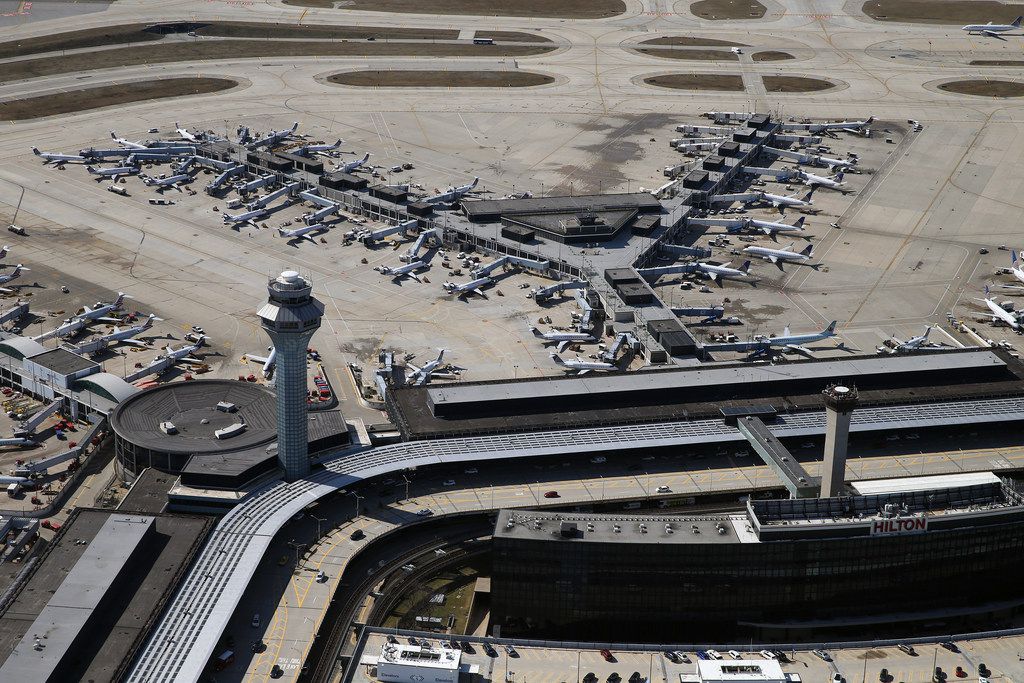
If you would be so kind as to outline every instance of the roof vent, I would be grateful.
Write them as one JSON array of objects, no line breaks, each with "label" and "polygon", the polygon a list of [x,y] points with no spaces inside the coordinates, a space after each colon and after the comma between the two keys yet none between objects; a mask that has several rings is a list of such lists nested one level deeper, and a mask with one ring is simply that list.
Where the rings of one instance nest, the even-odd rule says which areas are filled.
[{"label": "roof vent", "polygon": [[237,411],[237,406],[233,403],[225,401],[217,402],[216,409],[222,412],[228,413],[232,413]]},{"label": "roof vent", "polygon": [[160,423],[159,427],[162,432],[167,435],[172,435],[178,433],[177,427],[173,423],[169,421],[164,421]]}]

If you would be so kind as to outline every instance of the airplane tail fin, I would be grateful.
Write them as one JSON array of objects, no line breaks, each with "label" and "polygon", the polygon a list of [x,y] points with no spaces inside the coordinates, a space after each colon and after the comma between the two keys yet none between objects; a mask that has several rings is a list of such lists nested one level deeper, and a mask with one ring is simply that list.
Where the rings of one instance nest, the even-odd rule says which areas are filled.
[{"label": "airplane tail fin", "polygon": [[1016,28],[1020,28],[1022,25],[1022,21],[1024,21],[1024,16],[1019,16],[1010,24]]},{"label": "airplane tail fin", "polygon": [[445,349],[441,348],[443,349],[439,349],[439,352],[437,358],[437,363],[439,364],[442,362],[443,356],[445,352]]},{"label": "airplane tail fin", "polygon": [[801,202],[802,201],[810,203],[812,200],[812,196],[814,192],[814,186],[801,198]]},{"label": "airplane tail fin", "polygon": [[1018,255],[1016,251],[1015,250],[1011,250],[1011,266],[1015,265],[1016,264],[1018,259]]},{"label": "airplane tail fin", "polygon": [[295,132],[297,129],[299,125],[299,122],[297,121],[295,122],[293,122],[293,126],[291,128],[291,132]]},{"label": "airplane tail fin", "polygon": [[96,169],[92,166],[87,164],[86,168],[87,172],[91,174],[96,174]]},{"label": "airplane tail fin", "polygon": [[865,124],[871,124],[875,119],[875,118],[872,114],[865,122]]},{"label": "airplane tail fin", "polygon": [[984,292],[987,297],[990,293],[990,290],[988,285],[985,285],[984,288]]},{"label": "airplane tail fin", "polygon": [[934,328],[930,325],[925,327],[927,328],[926,329],[923,335],[923,340],[927,340],[930,333],[930,331]]},{"label": "airplane tail fin", "polygon": [[813,244],[808,244],[800,253],[801,255],[809,257],[813,255]]},{"label": "airplane tail fin", "polygon": [[839,172],[833,176],[833,180],[838,183],[844,182],[843,181],[844,175],[844,171]]},{"label": "airplane tail fin", "polygon": [[480,179],[479,177],[474,177],[473,181],[470,183],[469,188],[470,190],[474,189],[477,185]]},{"label": "airplane tail fin", "polygon": [[35,156],[40,156],[41,154],[40,150],[36,147],[35,146],[31,147],[31,149]]},{"label": "airplane tail fin", "polygon": [[745,260],[738,270],[743,273],[747,274],[749,270],[751,264],[751,260]]},{"label": "airplane tail fin", "polygon": [[833,320],[827,327],[825,331],[826,332],[830,333],[834,333],[837,325],[837,321]]},{"label": "airplane tail fin", "polygon": [[792,227],[800,229],[803,229],[803,225],[805,221],[805,216],[801,216],[793,225]]},{"label": "airplane tail fin", "polygon": [[530,326],[530,330],[532,334],[536,337],[543,338],[543,333],[540,332],[540,330],[533,326]]},{"label": "airplane tail fin", "polygon": [[563,360],[557,352],[551,352],[550,355],[551,359],[557,364],[564,367],[565,364]]}]

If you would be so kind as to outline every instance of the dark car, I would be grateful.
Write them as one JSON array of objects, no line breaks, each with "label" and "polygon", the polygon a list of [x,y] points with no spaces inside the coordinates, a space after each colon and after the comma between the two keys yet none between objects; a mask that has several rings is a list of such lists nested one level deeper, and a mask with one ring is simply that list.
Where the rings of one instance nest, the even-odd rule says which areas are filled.
[{"label": "dark car", "polygon": [[350,536],[351,540],[357,541],[365,538],[365,534],[362,529],[354,530]]},{"label": "dark car", "polygon": [[553,490],[549,491],[548,491],[543,494],[545,498],[558,498],[559,496],[558,492]]},{"label": "dark car", "polygon": [[472,646],[470,642],[466,641],[461,642],[462,651],[467,654],[475,654],[475,650]]},{"label": "dark car", "polygon": [[497,657],[498,655],[497,651],[488,643],[484,643],[483,646],[486,654],[490,657]]},{"label": "dark car", "polygon": [[940,643],[941,647],[951,652],[957,653],[959,650],[958,646],[954,643],[950,641],[945,641]]},{"label": "dark car", "polygon": [[599,651],[601,655],[607,662],[615,662],[616,660],[612,653],[608,649],[603,649]]},{"label": "dark car", "polygon": [[267,648],[266,644],[261,640],[256,640],[252,642],[251,648],[251,652],[258,654],[264,652]]},{"label": "dark car", "polygon": [[284,674],[283,670],[278,664],[274,664],[271,670],[270,674],[270,678],[275,679],[281,678]]}]

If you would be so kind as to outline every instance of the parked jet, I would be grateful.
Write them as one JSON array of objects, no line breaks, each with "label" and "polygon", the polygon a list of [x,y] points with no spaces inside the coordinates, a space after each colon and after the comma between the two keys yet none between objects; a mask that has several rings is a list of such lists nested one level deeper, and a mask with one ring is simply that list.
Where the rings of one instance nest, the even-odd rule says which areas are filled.
[{"label": "parked jet", "polygon": [[996,38],[1004,39],[998,34],[1016,30],[1021,28],[1024,17],[1018,16],[1011,24],[995,24],[991,22],[984,24],[974,24],[962,26],[962,30],[972,34],[976,33]]},{"label": "parked jet", "polygon": [[110,133],[111,138],[116,142],[129,149],[136,150],[143,150],[147,149],[147,145],[137,142],[132,142],[124,138],[118,137],[115,131],[111,130]]},{"label": "parked jet", "polygon": [[[823,123],[804,125],[800,124],[799,129],[807,130],[810,133],[817,133],[834,130],[842,130],[847,129],[860,130],[870,125],[876,118],[870,115],[866,120],[856,121],[844,121]],[[793,130],[787,126],[783,126],[784,129]]]},{"label": "parked jet", "polygon": [[87,157],[80,155],[66,154],[46,152],[41,152],[38,148],[33,146],[32,151],[35,155],[43,159],[44,163],[54,163],[61,164],[71,162],[87,162]]},{"label": "parked jet", "polygon": [[717,265],[704,263],[696,263],[696,270],[717,283],[722,279],[744,278],[749,275],[749,268],[751,263],[748,259],[738,269],[730,267],[730,262],[721,265]]},{"label": "parked jet", "polygon": [[317,224],[305,226],[289,230],[281,228],[278,229],[279,236],[289,239],[304,239],[316,243],[315,237],[310,233],[317,233],[329,231],[330,227],[322,223]]},{"label": "parked jet", "polygon": [[570,332],[554,331],[542,332],[532,325],[529,329],[534,336],[542,339],[545,345],[552,344],[557,344],[558,351],[561,352],[573,344],[588,343],[595,343],[598,341],[593,335],[583,332]]},{"label": "parked jet", "polygon": [[262,364],[262,373],[265,379],[270,379],[273,374],[274,368],[276,364],[276,347],[270,346],[268,356],[263,357],[247,353],[242,355],[246,360],[256,362]]},{"label": "parked jet", "polygon": [[836,336],[837,321],[833,321],[821,332],[799,335],[791,335],[788,326],[784,330],[782,335],[777,337],[766,337],[755,340],[763,346],[755,351],[755,355],[766,353],[772,348],[779,348],[785,351],[797,352],[811,357],[814,353],[803,345]]},{"label": "parked jet", "polygon": [[363,166],[368,160],[370,156],[370,153],[366,153],[362,159],[357,160],[339,165],[336,170],[343,173],[350,173]]},{"label": "parked jet", "polygon": [[151,313],[142,323],[134,325],[124,328],[120,328],[115,325],[112,332],[100,338],[108,342],[113,342],[117,341],[140,346],[145,345],[144,342],[137,341],[132,338],[152,328],[154,320],[163,320]]},{"label": "parked jet", "polygon": [[593,371],[616,371],[621,369],[616,364],[603,361],[584,360],[579,358],[566,360],[561,358],[558,353],[551,352],[550,357],[556,364],[563,367],[566,371],[575,372],[580,375]]},{"label": "parked jet", "polygon": [[257,209],[255,210],[233,215],[225,213],[222,214],[223,224],[232,224],[232,227],[238,227],[239,225],[248,224],[256,227],[255,220],[269,213],[266,209]]},{"label": "parked jet", "polygon": [[56,328],[32,338],[35,341],[41,342],[41,341],[52,338],[63,338],[73,336],[85,328],[90,321],[82,318],[69,318]]},{"label": "parked jet", "polygon": [[458,200],[471,191],[476,187],[479,181],[479,177],[475,177],[471,183],[457,187],[450,187],[443,193],[430,197],[424,199],[423,201],[430,203],[452,203]]},{"label": "parked jet", "polygon": [[204,363],[204,361],[187,357],[192,353],[200,349],[204,344],[206,338],[205,335],[200,335],[194,344],[184,346],[176,350],[169,345],[164,348],[165,353],[160,356],[160,358],[173,360],[179,362],[198,364]]},{"label": "parked jet", "polygon": [[278,131],[272,131],[266,136],[254,142],[249,143],[249,148],[256,148],[264,146],[272,146],[294,134],[299,125],[299,122],[294,122],[291,128]]},{"label": "parked jet", "polygon": [[906,341],[902,341],[895,337],[893,337],[884,344],[876,349],[881,353],[887,353],[894,354],[911,352],[919,349],[927,345],[928,336],[933,327],[928,325],[923,334],[912,338]]},{"label": "parked jet", "polygon": [[978,301],[983,302],[992,314],[992,322],[1001,321],[1016,331],[1021,330],[1021,325],[1016,315],[1006,310],[997,302],[988,296],[990,294],[989,287],[986,285],[984,289],[986,296]]},{"label": "parked jet", "polygon": [[125,166],[101,169],[97,169],[90,165],[86,165],[86,170],[91,174],[97,176],[97,182],[107,177],[111,177],[116,178],[123,175],[138,173],[138,168],[134,166]]},{"label": "parked jet", "polygon": [[198,142],[200,137],[200,136],[189,132],[187,129],[183,128],[175,121],[175,129],[177,133],[181,138],[190,142]]},{"label": "parked jet", "polygon": [[406,364],[414,371],[408,375],[407,380],[410,384],[420,386],[428,383],[433,372],[441,365],[445,349],[441,348],[439,351],[437,358],[428,362],[421,367],[418,367],[410,363]]},{"label": "parked jet", "polygon": [[466,296],[470,294],[474,294],[483,297],[487,297],[481,289],[494,281],[489,277],[482,277],[468,282],[459,284],[446,281],[442,285],[446,292],[450,294],[455,294],[459,296]]},{"label": "parked jet", "polygon": [[1020,262],[1020,254],[1014,250],[1011,250],[1011,261],[1010,274],[1014,276],[1019,282],[1024,283],[1024,269]]},{"label": "parked jet", "polygon": [[[4,285],[18,278],[22,272],[28,272],[30,269],[24,267],[19,263],[10,274],[0,275],[0,285]],[[12,293],[14,290],[0,286],[0,292],[7,293]]]},{"label": "parked jet", "polygon": [[841,171],[832,176],[826,177],[808,173],[801,170],[797,172],[799,180],[805,184],[813,188],[818,187],[823,187],[839,191],[845,194],[849,190],[843,179],[845,174]]},{"label": "parked jet", "polygon": [[192,181],[193,177],[187,173],[176,174],[162,179],[149,176],[144,176],[142,179],[147,186],[155,186],[158,192],[168,188],[174,189],[181,192],[179,184]]},{"label": "parked jet", "polygon": [[305,145],[292,150],[291,153],[301,156],[306,156],[312,153],[317,153],[330,151],[338,149],[343,141],[339,138],[334,144],[325,144]]},{"label": "parked jet", "polygon": [[781,213],[786,208],[807,208],[813,205],[812,195],[815,189],[812,187],[802,198],[795,195],[777,195],[765,192],[757,192],[755,199],[748,203],[760,202],[769,204],[773,207],[779,209]]},{"label": "parked jet", "polygon": [[108,304],[104,304],[98,301],[94,309],[87,306],[83,306],[83,311],[75,316],[76,318],[90,320],[103,320],[106,315],[113,311],[120,310],[126,298],[133,298],[120,291],[116,300]]},{"label": "parked jet", "polygon": [[394,268],[387,266],[379,266],[379,272],[384,275],[389,276],[394,280],[398,281],[405,277],[407,277],[419,282],[421,281],[416,272],[427,267],[428,263],[422,260],[419,260]]},{"label": "parked jet", "polygon": [[791,243],[789,246],[783,249],[774,249],[752,245],[744,248],[743,253],[758,257],[777,265],[780,270],[783,270],[782,262],[789,261],[795,261],[804,262],[810,260],[813,256],[813,245],[807,245],[801,252],[794,252],[792,249],[795,243]]},{"label": "parked jet", "polygon": [[801,216],[795,223],[789,224],[778,222],[764,221],[756,219],[750,218],[743,219],[742,223],[736,228],[730,228],[729,231],[734,232],[744,228],[758,230],[774,238],[777,233],[804,232],[804,227],[805,217]]}]

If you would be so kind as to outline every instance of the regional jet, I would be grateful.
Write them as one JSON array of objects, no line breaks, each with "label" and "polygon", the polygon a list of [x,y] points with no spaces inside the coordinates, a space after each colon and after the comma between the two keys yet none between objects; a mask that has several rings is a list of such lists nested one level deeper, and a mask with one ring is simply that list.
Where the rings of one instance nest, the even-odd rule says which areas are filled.
[{"label": "regional jet", "polygon": [[441,365],[445,349],[441,348],[439,351],[437,358],[428,362],[421,367],[418,367],[410,363],[408,365],[413,371],[407,378],[408,382],[415,385],[420,386],[428,383],[434,371]]},{"label": "regional jet", "polygon": [[808,173],[800,170],[797,176],[801,182],[812,188],[819,187],[823,187],[839,191],[845,194],[849,190],[843,179],[845,174],[841,171],[832,176],[826,177]]},{"label": "regional jet", "polygon": [[447,281],[443,283],[443,287],[448,294],[454,294],[463,297],[472,294],[485,298],[487,297],[481,289],[493,282],[491,278],[485,276],[468,282],[459,284]]},{"label": "regional jet", "polygon": [[928,325],[923,334],[912,338],[906,341],[902,341],[894,336],[883,345],[877,348],[879,353],[900,354],[915,351],[927,345],[929,334],[933,327]]},{"label": "regional jet", "polygon": [[814,205],[812,197],[815,188],[813,186],[802,198],[795,195],[777,195],[765,192],[758,192],[752,202],[758,202],[770,204],[773,207],[779,209],[781,213],[786,208],[808,208]]},{"label": "regional jet", "polygon": [[276,361],[276,348],[272,346],[268,347],[269,352],[267,356],[263,357],[247,353],[243,354],[243,358],[248,361],[258,362],[262,364],[262,374],[266,380],[272,377]]},{"label": "regional jet", "polygon": [[836,336],[837,321],[832,321],[824,330],[814,333],[799,335],[791,335],[788,326],[784,328],[783,335],[776,337],[755,338],[763,346],[756,350],[754,355],[766,353],[772,348],[779,348],[785,351],[796,352],[808,356],[813,356],[813,352],[804,345]]},{"label": "regional jet", "polygon": [[742,223],[736,229],[728,229],[731,233],[743,228],[759,230],[775,239],[776,233],[803,232],[804,228],[805,217],[801,216],[794,224],[788,224],[779,222],[763,221],[757,219],[749,218],[743,219]]},{"label": "regional jet", "polygon": [[332,151],[338,149],[343,141],[339,138],[334,144],[323,144],[305,145],[292,150],[291,153],[301,156],[307,156],[312,153],[318,153]]},{"label": "regional jet", "polygon": [[269,213],[265,208],[255,210],[233,215],[225,213],[222,214],[222,219],[224,224],[231,224],[232,227],[237,227],[244,224],[248,224],[256,227],[255,220]]},{"label": "regional jet", "polygon": [[616,364],[603,361],[591,361],[578,358],[574,359],[562,359],[558,353],[551,352],[550,357],[556,364],[562,367],[567,371],[576,373],[582,375],[592,371],[616,371],[621,369]]},{"label": "regional jet", "polygon": [[427,267],[428,263],[422,260],[419,260],[394,268],[387,266],[379,266],[379,272],[386,276],[390,276],[394,281],[399,281],[403,278],[407,277],[418,282],[421,281],[416,272]]},{"label": "regional jet", "polygon": [[696,263],[696,270],[713,281],[718,282],[723,279],[745,278],[749,276],[749,268],[751,263],[748,259],[738,269],[730,267],[730,262],[721,265],[717,265],[704,263]]},{"label": "regional jet", "polygon": [[557,344],[558,351],[561,352],[573,344],[588,343],[596,343],[598,340],[591,334],[583,332],[570,332],[554,331],[542,332],[532,325],[529,329],[534,336],[542,339],[545,345],[552,344]]},{"label": "regional jet", "polygon": [[290,240],[295,239],[304,239],[316,243],[315,237],[311,233],[317,233],[329,231],[330,227],[322,223],[318,223],[311,225],[305,226],[289,230],[281,228],[278,229],[279,236],[286,238]]},{"label": "regional jet", "polygon": [[791,243],[789,246],[783,249],[774,249],[752,245],[744,248],[742,253],[750,255],[769,261],[774,264],[781,270],[783,270],[783,262],[787,261],[804,262],[810,260],[813,256],[813,245],[807,245],[801,252],[794,252],[792,249],[795,243]]},{"label": "regional jet", "polygon": [[466,194],[473,190],[477,185],[479,181],[479,177],[475,177],[471,183],[457,187],[450,187],[443,193],[422,200],[428,203],[452,203],[460,199]]},{"label": "regional jet", "polygon": [[157,320],[163,320],[151,313],[142,323],[130,326],[122,329],[115,325],[111,333],[101,338],[108,342],[117,341],[129,344],[140,345],[144,345],[144,342],[137,341],[132,338],[152,328],[153,322]]},{"label": "regional jet", "polygon": [[272,146],[294,134],[299,125],[299,122],[294,122],[291,128],[278,131],[272,131],[266,136],[254,142],[249,143],[249,148],[256,148],[264,146]]},{"label": "regional jet", "polygon": [[962,30],[972,34],[976,33],[996,38],[1004,39],[998,34],[1016,30],[1021,28],[1024,17],[1019,16],[1010,24],[995,24],[991,22],[984,24],[974,24],[962,26]]},{"label": "regional jet", "polygon": [[169,345],[164,348],[165,353],[160,357],[166,359],[171,359],[177,362],[200,364],[206,362],[201,360],[187,357],[192,353],[200,349],[204,344],[206,337],[205,335],[200,335],[195,343],[175,350]]},{"label": "regional jet", "polygon": [[177,133],[182,139],[191,142],[198,142],[202,134],[198,135],[191,133],[186,129],[181,127],[177,121],[174,125]]},{"label": "regional jet", "polygon": [[108,304],[104,304],[101,302],[97,302],[94,309],[88,306],[84,306],[82,312],[78,313],[75,317],[80,319],[91,320],[108,320],[104,317],[110,312],[120,310],[122,307],[124,300],[132,298],[120,291],[116,300]]},{"label": "regional jet", "polygon": [[997,302],[987,295],[991,294],[987,285],[984,289],[986,296],[978,301],[983,302],[992,314],[992,321],[1001,321],[1017,332],[1021,329],[1021,325],[1016,315],[1006,310]]},{"label": "regional jet", "polygon": [[159,192],[169,188],[182,192],[178,184],[189,182],[193,180],[192,174],[184,173],[175,175],[164,178],[156,178],[149,176],[143,176],[142,179],[147,186],[155,186]]},{"label": "regional jet", "polygon": [[86,162],[87,158],[83,156],[79,155],[66,154],[46,152],[41,152],[38,148],[33,146],[32,151],[35,155],[43,159],[44,163],[54,163],[61,164],[69,162]]},{"label": "regional jet", "polygon": [[124,138],[118,137],[115,131],[111,130],[110,135],[113,140],[124,147],[134,150],[143,150],[148,149],[146,145],[138,142],[132,142]]},{"label": "regional jet", "polygon": [[134,166],[127,166],[98,169],[88,164],[85,169],[91,174],[97,176],[97,180],[99,181],[107,177],[111,177],[116,178],[123,175],[138,173],[138,168]]},{"label": "regional jet", "polygon": [[[30,270],[21,264],[18,264],[10,274],[0,275],[0,285],[4,285],[18,278],[22,272],[27,272]],[[14,290],[0,286],[0,292],[7,293],[13,293]]]},{"label": "regional jet", "polygon": [[366,153],[362,159],[357,160],[339,165],[336,171],[344,173],[350,173],[362,167],[369,159],[371,153]]}]

